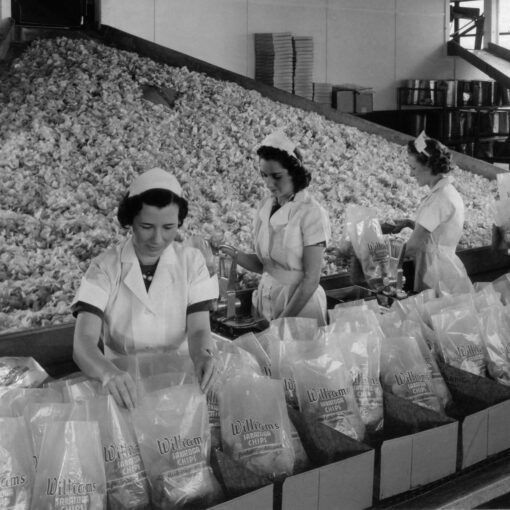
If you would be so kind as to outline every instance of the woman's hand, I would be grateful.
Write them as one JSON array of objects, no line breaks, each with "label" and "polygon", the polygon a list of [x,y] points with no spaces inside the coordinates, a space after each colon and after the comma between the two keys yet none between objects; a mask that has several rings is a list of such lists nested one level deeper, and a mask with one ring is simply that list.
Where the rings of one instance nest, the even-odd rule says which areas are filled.
[{"label": "woman's hand", "polygon": [[203,393],[207,393],[214,385],[219,375],[219,367],[218,358],[208,349],[202,349],[201,351],[195,354],[193,360],[195,368],[195,374],[199,382],[200,388]]},{"label": "woman's hand", "polygon": [[112,370],[105,374],[102,379],[103,386],[107,388],[110,393],[114,398],[117,404],[132,410],[137,404],[137,393],[136,386],[129,373],[119,370],[114,371]]},{"label": "woman's hand", "polygon": [[401,232],[405,228],[409,228],[414,229],[414,222],[409,219],[400,219],[390,222],[381,224],[381,229],[383,234],[397,234]]}]

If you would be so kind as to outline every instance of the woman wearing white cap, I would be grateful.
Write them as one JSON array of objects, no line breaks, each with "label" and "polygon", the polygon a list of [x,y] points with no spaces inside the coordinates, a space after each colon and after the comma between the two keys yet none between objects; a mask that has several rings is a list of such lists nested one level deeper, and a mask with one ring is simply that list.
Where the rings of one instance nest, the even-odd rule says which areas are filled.
[{"label": "woman wearing white cap", "polygon": [[[135,385],[129,374],[117,368],[110,360],[114,355],[177,349],[187,344],[202,390],[207,391],[215,377],[215,362],[209,322],[209,305],[218,295],[217,280],[211,279],[200,250],[175,243],[174,239],[188,212],[188,206],[178,182],[174,176],[158,167],[144,173],[134,180],[118,209],[118,220],[123,227],[131,227],[131,236],[124,242],[108,250],[93,260],[83,279],[73,303],[73,311],[77,318],[74,339],[74,360],[84,373],[103,382],[119,404],[131,407],[135,404]],[[105,355],[98,347],[99,339],[103,340]]]},{"label": "woman wearing white cap", "polygon": [[325,210],[306,189],[311,181],[310,174],[303,165],[302,156],[294,143],[281,132],[275,132],[264,139],[257,150],[261,175],[271,194],[261,201],[256,215],[254,226],[254,239],[255,253],[245,253],[229,248],[223,250],[232,256],[237,256],[237,262],[246,269],[263,274],[259,286],[253,297],[253,302],[260,315],[269,321],[277,318],[301,316],[317,319],[320,326],[326,323],[326,294],[319,284],[324,251],[331,234],[329,220]]},{"label": "woman wearing white cap", "polygon": [[407,220],[398,223],[392,231],[396,232],[407,225],[415,229],[406,245],[406,256],[415,260],[414,292],[419,292],[426,289],[433,289],[438,293],[461,293],[470,292],[473,288],[462,262],[456,254],[456,248],[462,234],[464,221],[464,206],[462,198],[453,185],[453,178],[449,175],[452,169],[451,156],[449,149],[435,139],[428,138],[423,131],[416,139],[408,143],[408,157],[412,175],[420,186],[429,186],[430,192],[420,205],[414,222]]}]

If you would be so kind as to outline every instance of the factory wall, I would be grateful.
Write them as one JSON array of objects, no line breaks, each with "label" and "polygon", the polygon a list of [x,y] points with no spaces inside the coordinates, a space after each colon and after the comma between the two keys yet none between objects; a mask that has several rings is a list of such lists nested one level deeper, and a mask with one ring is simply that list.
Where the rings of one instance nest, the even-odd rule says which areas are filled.
[{"label": "factory wall", "polygon": [[396,105],[396,88],[404,79],[487,79],[485,75],[460,59],[446,56],[446,45],[449,29],[449,2],[444,0],[184,0],[101,0],[101,22],[165,46],[249,77],[254,77],[254,33],[289,31],[296,35],[314,36],[314,81],[334,83],[355,83],[375,89],[374,106],[377,110],[395,109]]}]

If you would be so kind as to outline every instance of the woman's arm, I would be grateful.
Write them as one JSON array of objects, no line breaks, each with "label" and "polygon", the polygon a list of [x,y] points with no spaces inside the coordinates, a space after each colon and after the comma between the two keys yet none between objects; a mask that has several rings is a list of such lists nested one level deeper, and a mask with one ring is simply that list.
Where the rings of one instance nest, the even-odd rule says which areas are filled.
[{"label": "woman's arm", "polygon": [[297,317],[310,299],[319,285],[321,269],[323,259],[323,255],[325,248],[322,246],[315,245],[313,246],[305,246],[303,250],[303,265],[304,277],[295,290],[286,307],[279,317]]},{"label": "woman's arm", "polygon": [[237,256],[237,263],[244,268],[250,271],[261,274],[263,271],[263,266],[257,255],[254,253],[249,254],[241,251],[239,251],[232,247],[224,244],[221,248],[221,251],[231,257]]},{"label": "woman's arm", "polygon": [[107,388],[119,405],[131,408],[136,405],[136,387],[129,374],[119,369],[103,355],[98,345],[102,326],[102,319],[93,313],[84,311],[78,314],[75,327],[73,345],[73,359],[78,366],[87,376],[101,381]]},{"label": "woman's arm", "polygon": [[201,311],[188,314],[187,319],[187,332],[189,353],[195,367],[195,372],[200,384],[201,389],[205,394],[212,387],[218,374],[215,359],[215,346],[211,337],[209,312],[205,311]]},{"label": "woman's arm", "polygon": [[405,251],[405,258],[415,258],[418,251],[422,251],[430,238],[431,233],[422,226],[420,224],[416,224],[411,236],[406,244]]}]

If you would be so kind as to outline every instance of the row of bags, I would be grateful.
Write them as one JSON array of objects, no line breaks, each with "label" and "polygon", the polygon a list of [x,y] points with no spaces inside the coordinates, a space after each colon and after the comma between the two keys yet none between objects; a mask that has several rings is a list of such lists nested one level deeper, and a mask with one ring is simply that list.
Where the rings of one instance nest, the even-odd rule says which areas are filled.
[{"label": "row of bags", "polygon": [[[65,508],[74,501],[93,506],[94,497],[114,508],[147,508],[151,500],[154,508],[182,508],[189,504],[210,505],[223,498],[223,488],[228,484],[210,468],[210,445],[221,450],[256,478],[274,480],[310,468],[309,460],[288,413],[288,406],[298,408],[309,422],[321,423],[357,440],[375,443],[383,428],[383,389],[442,414],[452,400],[435,358],[481,376],[488,373],[502,383],[510,382],[510,313],[507,290],[510,280],[507,275],[495,283],[478,286],[476,294],[436,297],[430,291],[396,303],[390,312],[382,315],[375,301],[346,303],[330,311],[330,325],[319,329],[315,320],[295,318],[275,320],[265,333],[244,335],[233,342],[217,339],[217,351],[223,367],[217,384],[207,396],[201,394],[195,381],[189,358],[174,353],[125,357],[115,360],[117,366],[130,372],[137,385],[140,404],[131,412],[118,408],[99,384],[81,375],[47,383],[45,388],[21,388],[39,383],[43,375],[33,360],[7,358],[0,361],[4,368],[0,398],[0,463],[4,477],[0,486],[0,507],[32,508]],[[32,507],[27,503],[34,493]],[[28,451],[26,445],[33,445],[33,452]]]},{"label": "row of bags", "polygon": [[[74,402],[47,402],[52,398],[59,399],[58,391],[51,388],[9,390],[3,394],[3,406],[8,399],[13,403],[12,414],[23,412],[21,416],[0,418],[0,471],[2,475],[0,487],[0,508],[24,509],[141,509],[150,508],[163,509],[208,507],[224,499],[224,491],[211,467],[211,429],[207,399],[196,383],[184,383],[146,393],[133,410],[120,409],[110,395],[92,397]],[[254,475],[270,475],[274,479],[292,474],[294,467],[299,437],[294,438],[280,382],[264,376],[238,374],[222,386],[217,395],[217,407],[220,424],[222,452]]]},{"label": "row of bags", "polygon": [[410,319],[419,324],[422,333],[435,357],[447,364],[482,377],[488,376],[505,385],[510,385],[510,274],[506,274],[491,283],[475,283],[475,293],[448,295],[438,298],[430,291],[425,291],[404,301],[396,302],[393,308],[394,315],[399,317],[403,320]]}]

